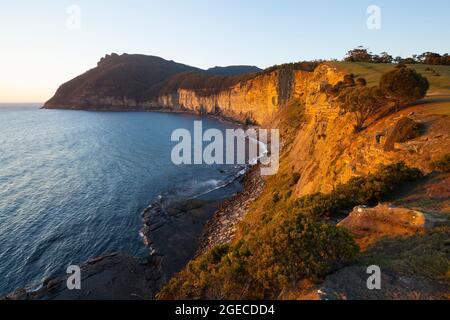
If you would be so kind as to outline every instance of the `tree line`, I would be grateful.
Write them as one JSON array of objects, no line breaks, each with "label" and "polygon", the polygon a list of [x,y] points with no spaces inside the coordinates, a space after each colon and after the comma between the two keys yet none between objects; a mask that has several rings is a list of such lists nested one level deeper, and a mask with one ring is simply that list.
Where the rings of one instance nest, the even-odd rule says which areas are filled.
[{"label": "tree line", "polygon": [[405,58],[399,57],[401,56],[394,57],[386,52],[383,52],[379,54],[374,54],[364,47],[360,46],[350,51],[345,55],[344,61],[349,62],[356,62],[379,63],[384,63],[391,64],[389,63],[406,64],[416,64],[439,65],[450,65],[450,56],[446,53],[442,55],[438,53],[430,52],[426,52],[419,55],[414,55],[411,57]]}]

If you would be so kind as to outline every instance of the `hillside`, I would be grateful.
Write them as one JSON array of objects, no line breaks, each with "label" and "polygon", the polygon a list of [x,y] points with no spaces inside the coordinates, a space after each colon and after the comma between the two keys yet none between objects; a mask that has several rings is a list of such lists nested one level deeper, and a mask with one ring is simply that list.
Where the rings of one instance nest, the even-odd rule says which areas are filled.
[{"label": "hillside", "polygon": [[[450,66],[415,64],[412,64],[407,66],[426,76],[430,83],[430,89],[426,98],[421,103],[427,105],[426,110],[431,113],[445,114],[450,115]],[[370,63],[340,62],[333,62],[332,65],[349,74],[352,73],[357,77],[362,77],[366,79],[369,85],[376,85],[379,81],[383,73],[392,69],[392,64]]]},{"label": "hillside", "polygon": [[116,99],[122,101],[122,105],[127,103],[128,100],[136,100],[144,91],[157,92],[164,82],[171,76],[177,73],[188,71],[193,71],[198,69],[186,65],[180,64],[157,57],[140,55],[120,55],[113,54],[106,56],[99,61],[97,67],[92,69],[61,86],[56,93],[45,105],[46,108],[73,108],[82,109],[110,107],[114,107]]},{"label": "hillside", "polygon": [[[136,55],[122,54],[124,55],[111,54],[101,59],[96,67],[62,85],[51,99],[45,103],[44,108],[84,109],[89,110],[139,110],[143,109],[154,101],[163,93],[173,89],[173,84],[183,87],[193,88],[193,85],[204,90],[204,85],[213,86],[221,84],[213,89],[218,90],[224,89],[224,83],[229,87],[249,78],[243,75],[262,71],[258,68],[250,66],[239,66],[217,67],[205,70],[166,60],[155,56]],[[198,81],[198,76],[202,81]]]},{"label": "hillside", "polygon": [[263,71],[263,70],[255,66],[247,66],[241,65],[243,66],[235,66],[221,67],[217,66],[209,69],[205,71],[209,74],[215,75],[232,76],[250,73],[257,73]]},{"label": "hillside", "polygon": [[[324,64],[312,72],[296,71],[290,81],[291,97],[272,117],[266,119],[266,125],[280,129],[283,148],[279,174],[266,178],[264,190],[252,203],[231,237],[226,225],[223,233],[231,242],[212,241],[216,245],[193,261],[160,292],[159,299],[406,299],[447,299],[450,286],[449,271],[450,253],[446,244],[449,240],[449,174],[436,169],[434,164],[443,160],[450,151],[450,116],[427,109],[427,104],[416,104],[373,120],[366,130],[354,133],[353,116],[342,112],[338,104],[319,89],[325,83],[336,85],[349,71],[331,64]],[[385,145],[395,131],[400,119],[411,118],[423,127],[420,136],[395,145],[395,150],[386,150]],[[383,270],[384,290],[371,292],[366,289],[367,265],[378,264]],[[381,202],[387,204],[371,211],[364,206],[375,207]],[[431,79],[432,88],[437,84]],[[215,234],[221,234],[220,230],[214,230]]]}]

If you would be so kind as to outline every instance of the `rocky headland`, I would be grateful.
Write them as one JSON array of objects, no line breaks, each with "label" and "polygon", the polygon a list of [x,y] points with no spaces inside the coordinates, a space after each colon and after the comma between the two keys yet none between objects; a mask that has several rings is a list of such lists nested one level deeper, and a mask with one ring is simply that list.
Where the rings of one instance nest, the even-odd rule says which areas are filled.
[{"label": "rocky headland", "polygon": [[[444,170],[446,157],[450,152],[450,124],[449,105],[450,87],[443,88],[431,80],[430,91],[425,99],[381,115],[374,115],[365,129],[355,133],[353,114],[343,111],[336,98],[327,93],[326,88],[339,86],[351,72],[356,76],[370,73],[370,79],[379,79],[376,68],[364,69],[357,64],[343,66],[337,63],[316,63],[279,66],[261,72],[227,75],[209,73],[198,69],[153,57],[125,55],[111,55],[101,60],[96,68],[60,87],[53,98],[45,104],[44,108],[87,110],[189,112],[226,118],[245,123],[280,129],[282,149],[280,172],[274,177],[261,177],[251,169],[245,179],[245,190],[222,204],[209,204],[214,219],[198,224],[205,227],[203,235],[194,245],[197,256],[192,263],[201,262],[215,246],[245,242],[252,229],[263,228],[281,210],[289,210],[297,205],[295,201],[304,197],[331,194],[354,179],[374,175],[383,167],[400,163],[420,171],[424,177],[409,185],[396,187],[389,193],[389,204],[369,204],[339,211],[339,215],[325,221],[350,232],[361,252],[357,262],[337,269],[323,278],[312,282],[304,281],[284,289],[275,297],[290,299],[444,299],[448,297],[449,194],[448,172]],[[199,290],[203,296],[180,293],[178,284],[191,280],[189,270],[183,270],[167,287],[160,298],[217,298],[216,293]],[[370,263],[380,263],[384,271],[385,290],[369,294],[364,287],[366,276],[365,266]],[[161,226],[153,215],[162,209],[156,204],[144,214],[145,226],[143,232],[145,240],[151,247]],[[406,139],[399,134],[411,123],[421,129],[417,134]],[[248,291],[239,291],[240,296],[230,295],[224,297],[253,298]],[[269,218],[264,211],[273,212]],[[357,285],[346,286],[349,282]]]}]

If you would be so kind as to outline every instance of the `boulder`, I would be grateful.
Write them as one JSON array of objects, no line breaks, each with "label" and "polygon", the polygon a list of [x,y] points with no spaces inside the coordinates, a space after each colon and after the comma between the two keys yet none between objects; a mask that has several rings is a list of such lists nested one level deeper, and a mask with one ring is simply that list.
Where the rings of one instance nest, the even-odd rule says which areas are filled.
[{"label": "boulder", "polygon": [[418,211],[405,208],[401,208],[386,204],[381,204],[374,208],[370,208],[361,206],[354,209],[348,217],[341,221],[338,225],[348,230],[354,235],[357,242],[363,251],[371,245],[383,237],[391,237],[410,236],[418,234],[423,234],[432,227],[433,223],[428,219],[426,214]]}]

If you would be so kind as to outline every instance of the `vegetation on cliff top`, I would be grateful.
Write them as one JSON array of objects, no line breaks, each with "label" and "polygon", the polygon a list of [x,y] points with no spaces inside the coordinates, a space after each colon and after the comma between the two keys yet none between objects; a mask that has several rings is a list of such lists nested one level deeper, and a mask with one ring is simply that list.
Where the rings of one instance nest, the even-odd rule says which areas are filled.
[{"label": "vegetation on cliff top", "polygon": [[361,46],[349,51],[343,61],[352,62],[382,63],[416,64],[437,65],[450,65],[450,57],[447,53],[442,55],[438,53],[430,52],[426,52],[422,54],[418,55],[414,55],[408,58],[397,57],[395,58],[386,52],[382,52],[380,55],[374,54],[364,47]]},{"label": "vegetation on cliff top", "polygon": [[388,99],[392,100],[395,104],[395,108],[397,109],[402,106],[406,105],[417,100],[424,98],[429,88],[429,84],[428,80],[416,71],[403,65],[399,65],[394,69],[382,75],[379,86],[382,93],[386,95]]},{"label": "vegetation on cliff top", "polygon": [[371,265],[375,264],[379,266],[384,270],[390,270],[400,274],[421,276],[437,280],[450,280],[450,251],[447,244],[449,240],[450,230],[447,226],[434,229],[430,234],[424,235],[418,235],[406,238],[384,239],[377,243],[360,257],[359,262],[362,265]]},{"label": "vegetation on cliff top", "polygon": [[355,131],[358,132],[364,129],[368,120],[378,114],[381,115],[390,111],[392,103],[395,111],[417,100],[424,98],[429,88],[429,83],[427,79],[412,69],[404,65],[399,65],[392,70],[387,72],[382,75],[378,86],[367,87],[365,78],[359,78],[355,83],[353,74],[345,76],[344,80],[333,86],[328,85],[322,89],[329,94],[336,95],[342,109],[353,114],[356,121],[355,127]]},{"label": "vegetation on cliff top", "polygon": [[[368,87],[378,85],[383,74],[392,70],[397,66],[393,64],[377,63],[378,64],[363,62],[343,62],[335,61],[333,62],[328,62],[328,64],[335,67],[339,70],[348,74],[353,74],[357,78],[364,78],[367,82]],[[419,64],[407,64],[408,68],[412,69],[421,74],[429,80],[430,86],[429,93],[438,94],[450,94],[450,66],[434,66]]]},{"label": "vegetation on cliff top", "polygon": [[344,210],[350,211],[355,205],[370,205],[386,199],[401,185],[418,179],[422,176],[419,170],[409,168],[403,163],[382,167],[376,174],[352,179],[348,183],[339,186],[329,194],[316,194],[296,199],[292,196],[292,188],[300,176],[286,173],[286,167],[283,173],[269,179],[266,189],[241,225],[240,235],[236,241],[230,245],[220,246],[193,261],[169,282],[158,295],[158,299],[243,299],[275,299],[285,290],[295,288],[301,280],[308,279],[315,281],[354,260],[358,252],[357,246],[349,233],[345,230],[325,222],[324,218],[340,213]]},{"label": "vegetation on cliff top", "polygon": [[165,83],[160,92],[161,95],[174,93],[179,89],[191,90],[196,92],[198,95],[203,96],[215,95],[236,85],[250,80],[256,77],[259,74],[255,73],[229,76],[223,75],[212,75],[207,73],[197,72],[185,72],[173,76]]}]

